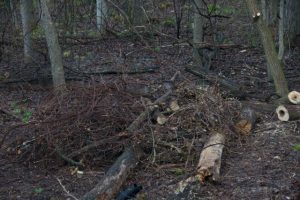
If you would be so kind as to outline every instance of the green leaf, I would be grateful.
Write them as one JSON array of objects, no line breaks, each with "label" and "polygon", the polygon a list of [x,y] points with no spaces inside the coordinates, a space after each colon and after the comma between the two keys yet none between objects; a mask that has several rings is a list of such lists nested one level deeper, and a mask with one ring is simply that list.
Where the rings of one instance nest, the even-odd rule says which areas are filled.
[{"label": "green leaf", "polygon": [[161,49],[159,48],[161,47],[155,47],[154,50],[155,52],[159,53]]},{"label": "green leaf", "polygon": [[35,188],[34,191],[34,193],[39,194],[43,192],[45,190],[42,188]]},{"label": "green leaf", "polygon": [[69,57],[71,55],[71,51],[69,49],[68,51],[64,51],[63,53],[63,57]]},{"label": "green leaf", "polygon": [[28,111],[25,111],[23,114],[22,119],[23,123],[28,123],[30,119],[32,116],[32,112]]},{"label": "green leaf", "polygon": [[293,149],[299,151],[300,151],[300,144],[295,144],[294,146],[293,144]]},{"label": "green leaf", "polygon": [[12,111],[16,114],[20,114],[21,113],[21,109],[20,108],[16,108]]}]

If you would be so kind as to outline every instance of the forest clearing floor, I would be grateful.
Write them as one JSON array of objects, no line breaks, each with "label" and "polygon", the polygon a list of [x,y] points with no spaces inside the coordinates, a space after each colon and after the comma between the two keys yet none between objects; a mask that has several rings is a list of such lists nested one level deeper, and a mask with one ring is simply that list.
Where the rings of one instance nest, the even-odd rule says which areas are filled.
[{"label": "forest clearing floor", "polygon": [[[197,184],[186,193],[179,195],[174,194],[176,184],[180,181],[193,174],[196,168],[202,147],[209,134],[205,129],[192,119],[186,119],[195,114],[195,110],[186,107],[197,104],[197,100],[186,91],[197,91],[195,84],[198,78],[184,71],[187,62],[192,56],[188,46],[161,48],[160,52],[149,51],[125,40],[115,40],[113,46],[109,40],[103,42],[98,46],[89,46],[90,50],[79,48],[84,52],[96,53],[100,57],[90,56],[88,66],[95,66],[95,63],[108,63],[116,67],[127,67],[136,64],[158,68],[157,72],[151,73],[128,75],[95,75],[93,79],[105,82],[118,83],[119,79],[138,87],[131,90],[131,97],[139,102],[139,90],[151,94],[149,98],[156,99],[158,88],[178,70],[182,73],[175,95],[178,99],[180,107],[192,113],[190,116],[182,114],[176,114],[176,120],[171,114],[170,121],[163,125],[152,124],[146,123],[142,133],[143,141],[149,141],[144,146],[147,153],[142,159],[138,166],[130,176],[123,188],[132,184],[141,185],[143,188],[139,195],[138,199],[298,199],[300,182],[299,164],[300,154],[291,148],[295,144],[300,143],[299,121],[285,123],[278,121],[274,113],[260,115],[260,119],[253,132],[249,136],[231,135],[227,141],[222,159],[221,174],[221,180],[216,183]],[[75,167],[70,166],[58,157],[44,151],[46,157],[33,158],[16,147],[33,138],[35,130],[21,127],[11,131],[4,142],[7,148],[1,148],[0,173],[0,199],[67,199],[66,193],[59,183],[58,178],[67,190],[79,198],[93,187],[119,155],[111,150],[116,145],[120,153],[127,143],[107,143],[107,151],[93,150],[93,154],[105,153],[104,158],[95,159],[90,157],[84,159],[92,159],[87,167],[81,169],[84,173],[81,177],[74,173]],[[222,50],[219,58],[213,61],[214,71],[218,71],[228,78],[232,77],[235,81],[254,83],[256,79],[263,82],[259,84],[258,96],[267,96],[273,91],[272,84],[265,81],[265,64],[262,51],[256,48],[249,48],[244,52],[244,47]],[[35,121],[35,113],[44,102],[51,93],[49,89],[35,85],[13,84],[12,86],[0,88],[2,109],[8,112],[1,112],[2,139],[7,128],[19,123],[25,117],[19,113],[9,115],[18,109],[31,111],[33,117],[28,121]],[[138,50],[138,54],[132,53],[133,58],[121,61],[119,49],[129,48],[123,54]],[[155,145],[155,160],[154,162],[151,131],[155,133],[155,142],[163,141],[177,147],[178,149],[167,146],[163,143]],[[299,88],[299,76],[290,76],[290,88]],[[145,86],[153,86],[155,92],[151,93]],[[86,83],[72,81],[71,85],[73,84],[81,86]],[[165,134],[173,134],[172,139],[165,138]],[[249,90],[258,86],[249,83]],[[184,152],[178,154],[179,148]],[[243,76],[249,79],[238,78]],[[96,134],[102,134],[100,130]],[[71,77],[70,72],[66,74]],[[190,122],[187,126],[183,124]],[[132,116],[131,121],[136,117]]]}]

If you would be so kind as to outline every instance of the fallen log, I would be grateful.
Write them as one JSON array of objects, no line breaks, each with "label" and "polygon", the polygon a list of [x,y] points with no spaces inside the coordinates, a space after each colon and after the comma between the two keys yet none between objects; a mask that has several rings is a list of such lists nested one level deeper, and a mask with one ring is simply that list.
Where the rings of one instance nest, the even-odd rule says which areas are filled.
[{"label": "fallen log", "polygon": [[222,86],[229,90],[235,96],[239,98],[245,98],[245,93],[241,92],[242,90],[241,86],[240,86],[234,82],[224,78],[219,77],[219,76],[214,74],[210,72],[210,73],[202,71],[191,69],[191,67],[186,67],[185,70],[190,73],[194,75],[198,76],[207,80],[213,83],[217,81]]},{"label": "fallen log", "polygon": [[274,113],[276,108],[276,105],[262,102],[256,101],[240,101],[243,107],[248,107],[256,111],[256,112],[263,113]]},{"label": "fallen log", "polygon": [[274,103],[278,105],[285,104],[300,104],[300,93],[296,91],[292,91],[288,93],[289,94],[285,96],[274,101]]},{"label": "fallen log", "polygon": [[222,134],[218,133],[214,133],[209,139],[205,145],[204,146],[200,156],[199,162],[197,168],[197,175],[196,177],[202,182],[204,182],[207,177],[212,177],[213,182],[218,180],[220,175],[221,159],[222,153],[225,143],[225,136]]},{"label": "fallen log", "polygon": [[128,175],[133,168],[137,165],[137,161],[139,160],[140,155],[137,150],[133,150],[133,148],[127,148],[123,153],[116,161],[111,167],[106,174],[94,188],[83,196],[80,200],[109,200],[114,199],[116,195],[125,181],[128,176]]},{"label": "fallen log", "polygon": [[246,135],[250,134],[250,133],[253,129],[257,118],[256,114],[254,110],[248,107],[246,107],[242,109],[239,120],[238,121],[235,125],[235,131],[238,133]]},{"label": "fallen log", "polygon": [[300,119],[300,105],[281,105],[276,108],[276,112],[279,120],[284,121],[289,121],[296,120]]}]

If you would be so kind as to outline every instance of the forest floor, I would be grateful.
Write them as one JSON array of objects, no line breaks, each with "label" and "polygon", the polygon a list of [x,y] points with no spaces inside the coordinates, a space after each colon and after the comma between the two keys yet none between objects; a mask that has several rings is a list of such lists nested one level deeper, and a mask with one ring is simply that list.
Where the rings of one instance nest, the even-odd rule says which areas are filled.
[{"label": "forest floor", "polygon": [[[229,101],[240,102],[228,96],[227,90],[215,85],[207,88],[215,92],[199,90],[199,78],[185,71],[192,58],[191,46],[185,45],[173,45],[175,40],[157,35],[151,45],[152,49],[146,48],[142,43],[130,38],[108,38],[85,43],[76,41],[73,45],[66,43],[63,50],[72,52],[71,56],[65,58],[67,83],[74,98],[88,107],[90,98],[99,97],[99,101],[90,101],[97,104],[90,108],[105,109],[112,112],[110,120],[102,116],[102,110],[77,110],[72,105],[78,103],[69,98],[67,103],[58,106],[48,85],[41,86],[37,81],[5,84],[0,84],[0,143],[5,136],[0,152],[0,199],[33,199],[37,200],[48,199],[54,200],[63,199],[72,199],[63,188],[78,198],[93,188],[131,140],[141,142],[145,153],[138,165],[131,174],[122,188],[135,184],[144,187],[135,199],[295,199],[300,199],[300,153],[291,147],[300,142],[300,121],[280,122],[274,112],[260,113],[258,122],[250,135],[239,135],[225,132],[227,137],[222,160],[220,181],[212,183],[208,181],[203,184],[195,184],[186,192],[175,196],[175,188],[179,182],[194,174],[202,148],[213,127],[208,127],[193,118],[198,112],[199,104],[198,93],[222,96],[224,102]],[[219,75],[236,81],[239,85],[243,85],[245,92],[250,92],[254,98],[245,98],[250,102],[255,100],[268,101],[274,92],[274,85],[267,80],[266,63],[261,44],[251,45],[243,35],[249,27],[245,25],[237,36],[230,30],[226,30],[225,35],[228,41],[239,46],[222,49],[212,63],[212,71]],[[68,164],[55,154],[52,144],[56,142],[65,150],[76,150],[85,145],[79,135],[91,132],[89,140],[98,140],[107,137],[114,137],[117,131],[122,132],[138,115],[144,108],[140,96],[155,100],[164,92],[162,87],[176,71],[181,71],[180,77],[175,85],[176,90],[173,95],[178,101],[180,110],[170,115],[166,124],[160,125],[147,121],[139,131],[137,137],[124,140],[110,141],[106,144],[77,159],[86,162],[86,166],[77,168]],[[14,48],[6,51],[14,51],[14,59],[8,58],[0,63],[1,72],[9,72],[11,80],[31,79],[34,69],[22,63],[22,48]],[[299,48],[295,48],[285,60],[285,71],[290,90],[300,90],[300,76],[299,72],[300,54]],[[116,74],[100,75],[96,73],[105,70],[126,71],[142,67],[144,69],[155,69],[154,72],[138,74]],[[70,114],[75,109],[75,118],[65,119],[65,124],[59,124],[53,119],[63,106],[68,107],[64,112]],[[54,124],[42,125],[39,120],[48,120]],[[71,146],[64,143],[64,139],[74,142]],[[94,91],[103,92],[104,97],[96,95]],[[76,124],[68,129],[64,125],[69,123]],[[117,111],[103,107],[117,107]],[[81,71],[95,73],[82,75]],[[79,170],[83,171],[82,176],[75,172]],[[81,134],[75,130],[87,130]],[[91,130],[85,127],[85,125],[92,126]],[[125,94],[121,98],[116,93]],[[36,139],[39,134],[43,140]],[[58,137],[60,130],[62,136]],[[86,97],[80,95],[90,95]]]}]

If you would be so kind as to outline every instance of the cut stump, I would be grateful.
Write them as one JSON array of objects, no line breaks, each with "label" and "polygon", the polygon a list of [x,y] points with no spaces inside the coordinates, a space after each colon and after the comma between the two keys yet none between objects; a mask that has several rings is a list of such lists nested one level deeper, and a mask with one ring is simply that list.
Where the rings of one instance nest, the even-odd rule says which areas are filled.
[{"label": "cut stump", "polygon": [[238,122],[235,125],[235,131],[238,133],[246,135],[250,134],[250,133],[253,129],[257,118],[256,114],[254,110],[248,107],[245,107],[241,112],[240,118]]}]

